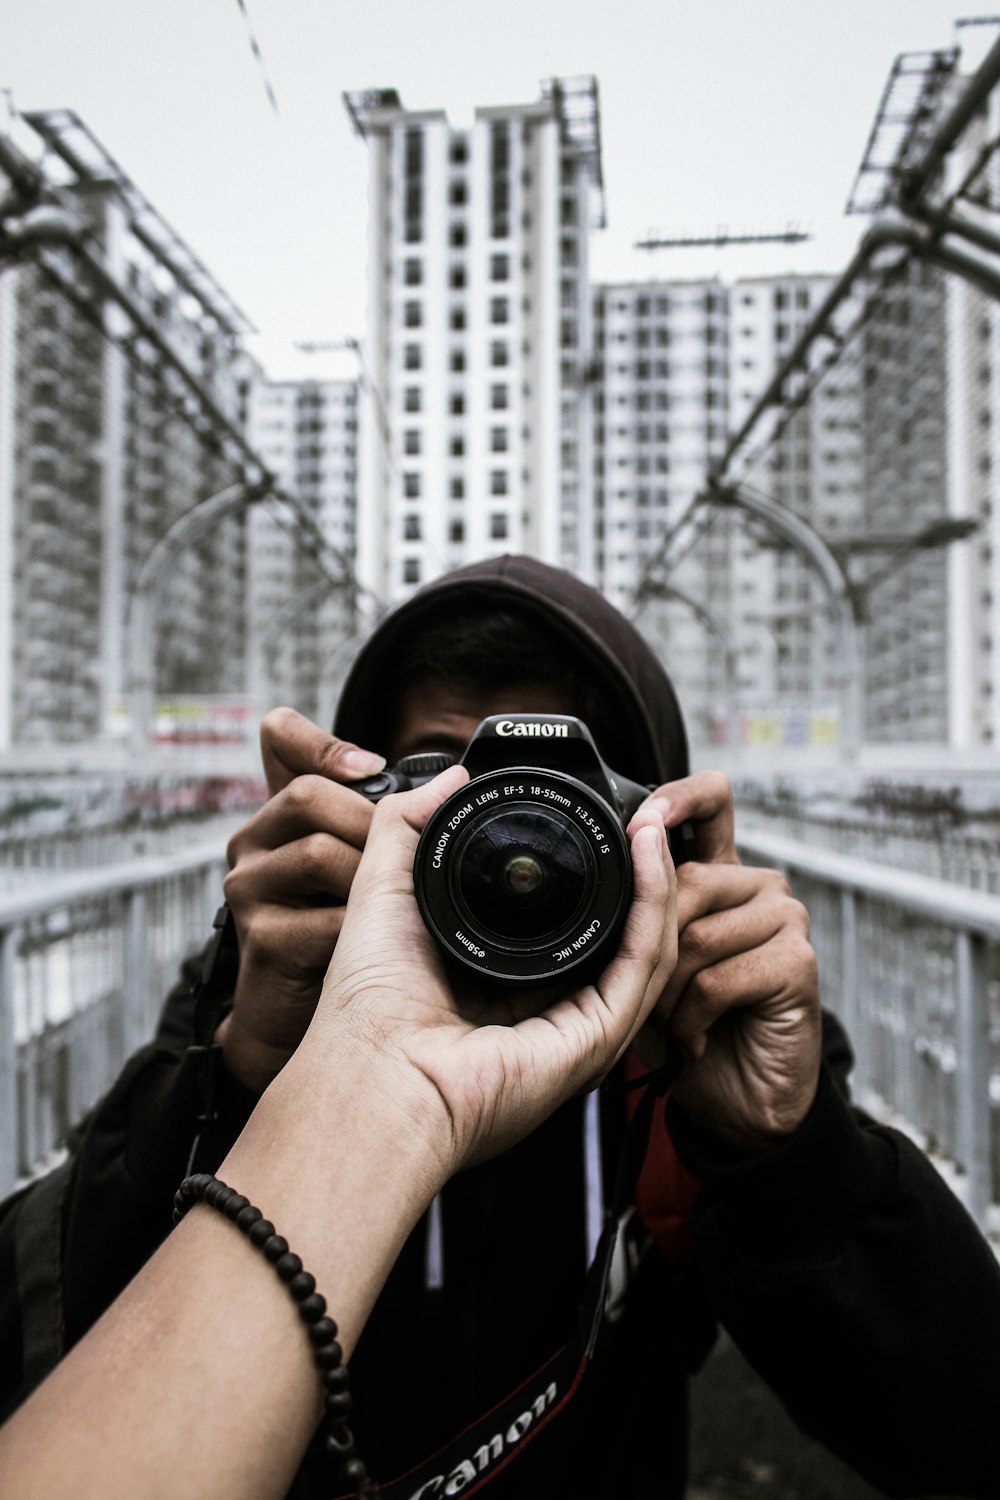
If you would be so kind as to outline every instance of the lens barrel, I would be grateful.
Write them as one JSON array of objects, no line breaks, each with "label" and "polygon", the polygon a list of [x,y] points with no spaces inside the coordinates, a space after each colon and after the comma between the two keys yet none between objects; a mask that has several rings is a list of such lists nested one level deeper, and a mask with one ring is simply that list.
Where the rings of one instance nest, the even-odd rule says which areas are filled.
[{"label": "lens barrel", "polygon": [[475,778],[436,811],[421,835],[414,862],[414,888],[423,919],[440,946],[467,970],[507,985],[539,985],[571,977],[574,986],[593,976],[609,961],[617,947],[632,893],[630,850],[620,820],[608,802],[576,777],[535,767],[507,767]]}]

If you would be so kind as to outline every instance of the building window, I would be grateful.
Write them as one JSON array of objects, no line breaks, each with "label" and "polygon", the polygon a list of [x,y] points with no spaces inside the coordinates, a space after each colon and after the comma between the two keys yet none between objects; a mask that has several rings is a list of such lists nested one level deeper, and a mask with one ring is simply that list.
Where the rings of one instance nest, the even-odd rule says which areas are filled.
[{"label": "building window", "polygon": [[403,483],[404,495],[408,498],[418,498],[421,492],[420,473],[410,471],[403,474]]},{"label": "building window", "polygon": [[463,331],[466,325],[465,312],[464,307],[453,307],[450,312],[449,319],[450,327],[452,331]]},{"label": "building window", "polygon": [[453,349],[450,353],[450,368],[452,372],[459,373],[463,372],[466,367],[465,352],[461,349]]},{"label": "building window", "polygon": [[491,410],[500,410],[507,409],[508,405],[508,388],[506,384],[495,384],[491,386],[490,401]]},{"label": "building window", "polygon": [[466,205],[468,199],[467,184],[465,178],[454,178],[449,185],[449,202],[452,206],[459,207]]},{"label": "building window", "polygon": [[491,438],[491,451],[496,452],[504,452],[508,451],[508,429],[505,427],[495,427],[491,428],[490,440]]},{"label": "building window", "polygon": [[463,499],[465,492],[464,479],[459,476],[451,477],[449,488],[450,497],[454,499]]},{"label": "building window", "polygon": [[417,541],[421,540],[421,518],[417,515],[408,515],[404,517],[404,540],[413,541]]},{"label": "building window", "polygon": [[490,321],[494,324],[506,324],[509,319],[509,300],[505,297],[493,297],[490,303]]},{"label": "building window", "polygon": [[404,367],[409,370],[420,369],[422,364],[422,351],[420,344],[409,343],[404,346]]},{"label": "building window", "polygon": [[404,281],[406,285],[414,286],[422,284],[423,278],[423,269],[421,260],[417,258],[407,258],[404,263]]},{"label": "building window", "polygon": [[460,457],[464,456],[465,450],[465,443],[463,435],[453,435],[449,441],[449,452],[452,457]]},{"label": "building window", "polygon": [[459,263],[450,267],[449,274],[449,284],[452,289],[459,290],[463,289],[466,285],[466,271],[464,266]]},{"label": "building window", "polygon": [[490,474],[490,493],[494,495],[502,495],[508,493],[508,476],[506,470],[492,470]]},{"label": "building window", "polygon": [[492,281],[508,281],[510,272],[510,260],[509,255],[502,253],[491,255],[490,262],[490,276]]},{"label": "building window", "polygon": [[510,122],[497,121],[491,127],[491,167],[490,234],[495,239],[506,238],[510,232]]},{"label": "building window", "polygon": [[451,224],[449,231],[449,243],[452,248],[464,248],[467,242],[467,233],[465,224],[461,222],[456,222]]},{"label": "building window", "polygon": [[449,156],[452,165],[464,165],[468,159],[468,147],[466,137],[462,135],[456,135],[451,138]]},{"label": "building window", "polygon": [[508,344],[504,341],[492,341],[490,347],[490,364],[494,367],[503,367],[507,365],[509,360],[508,349]]},{"label": "building window", "polygon": [[404,142],[404,237],[407,243],[419,242],[422,238],[423,200],[423,130],[412,126],[406,130]]},{"label": "building window", "polygon": [[452,520],[449,524],[449,541],[453,543],[460,543],[464,542],[465,536],[465,527],[463,519]]},{"label": "building window", "polygon": [[421,409],[421,388],[411,386],[404,389],[404,410],[409,413],[419,412]]},{"label": "building window", "polygon": [[463,393],[452,393],[449,399],[449,410],[451,415],[460,415],[464,414],[465,408],[465,402]]},{"label": "building window", "polygon": [[422,323],[422,311],[421,302],[414,300],[407,300],[404,305],[404,325],[407,327],[420,327]]},{"label": "building window", "polygon": [[421,449],[421,433],[419,429],[407,429],[404,433],[404,452],[409,455],[415,455],[420,453]]},{"label": "building window", "polygon": [[404,584],[418,584],[420,581],[420,564],[419,559],[404,559],[402,567],[402,576]]},{"label": "building window", "polygon": [[496,540],[507,538],[509,534],[508,527],[508,516],[504,513],[495,512],[490,515],[490,538]]}]

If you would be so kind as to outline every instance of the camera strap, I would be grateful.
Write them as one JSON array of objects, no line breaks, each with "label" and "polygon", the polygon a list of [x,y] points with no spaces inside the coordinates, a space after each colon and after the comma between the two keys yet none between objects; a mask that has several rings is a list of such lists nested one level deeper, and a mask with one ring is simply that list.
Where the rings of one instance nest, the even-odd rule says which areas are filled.
[{"label": "camera strap", "polygon": [[[633,1209],[634,1190],[646,1153],[655,1103],[677,1076],[673,1065],[630,1081],[622,1091],[641,1087],[643,1091],[627,1128],[620,1153],[614,1188],[595,1255],[588,1271],[574,1331],[568,1341],[516,1388],[444,1446],[401,1477],[372,1487],[371,1494],[382,1500],[437,1500],[447,1496],[480,1494],[489,1487],[491,1496],[516,1498],[528,1493],[561,1495],[559,1469],[572,1438],[565,1430],[596,1363],[601,1357],[606,1330],[620,1319],[627,1293],[626,1279],[633,1276],[651,1244]],[[554,1444],[547,1441],[559,1430]]]},{"label": "camera strap", "polygon": [[213,921],[213,933],[204,953],[201,971],[192,988],[194,1003],[191,1044],[186,1051],[194,1070],[200,1102],[197,1127],[188,1160],[187,1173],[193,1172],[202,1136],[218,1118],[216,1098],[220,1048],[214,1044],[215,1031],[231,1004],[239,962],[238,941],[233,913],[225,902],[218,908]]}]

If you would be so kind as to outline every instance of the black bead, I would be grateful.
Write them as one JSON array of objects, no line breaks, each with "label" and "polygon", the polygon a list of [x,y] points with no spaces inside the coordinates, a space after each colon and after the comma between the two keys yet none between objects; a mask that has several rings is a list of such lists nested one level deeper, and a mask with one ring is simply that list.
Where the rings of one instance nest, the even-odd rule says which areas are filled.
[{"label": "black bead", "polygon": [[334,1422],[343,1421],[350,1413],[352,1406],[351,1394],[349,1390],[326,1394],[324,1402],[325,1409],[329,1419]]},{"label": "black bead", "polygon": [[342,1363],[343,1352],[341,1347],[336,1341],[332,1341],[314,1349],[314,1359],[318,1367],[326,1371]]},{"label": "black bead", "polygon": [[245,1233],[249,1233],[250,1228],[262,1218],[261,1210],[249,1204],[238,1213],[235,1219],[236,1227]]},{"label": "black bead", "polygon": [[314,1322],[308,1330],[310,1339],[316,1347],[336,1339],[338,1332],[337,1326],[333,1319],[326,1317],[321,1317],[318,1321]]},{"label": "black bead", "polygon": [[293,1298],[298,1302],[303,1302],[315,1292],[316,1283],[314,1278],[309,1272],[302,1270],[288,1281],[288,1289]]},{"label": "black bead", "polygon": [[[300,1301],[298,1306],[299,1314],[305,1324],[312,1326],[322,1320],[326,1311],[326,1300],[320,1293],[314,1293]],[[334,1328],[332,1336],[337,1332]]]},{"label": "black bead", "polygon": [[250,1206],[249,1201],[244,1195],[233,1191],[231,1196],[223,1206],[223,1212],[228,1219],[235,1221],[240,1213]]},{"label": "black bead", "polygon": [[343,1463],[341,1470],[341,1476],[346,1482],[360,1485],[368,1476],[366,1466],[360,1458],[355,1456]]},{"label": "black bead", "polygon": [[354,1436],[346,1426],[339,1425],[337,1429],[328,1433],[326,1439],[326,1446],[327,1452],[342,1459],[347,1459],[354,1455]]},{"label": "black bead", "polygon": [[206,1203],[210,1206],[221,1209],[233,1194],[233,1190],[219,1180],[214,1180],[206,1186],[203,1196]]},{"label": "black bead", "polygon": [[192,1197],[198,1197],[203,1196],[206,1189],[210,1183],[214,1180],[211,1174],[205,1173],[194,1174],[186,1180],[182,1187],[186,1186],[190,1192]]},{"label": "black bead", "polygon": [[323,1371],[322,1378],[324,1389],[329,1392],[334,1392],[346,1390],[349,1384],[350,1375],[347,1366],[341,1364]]},{"label": "black bead", "polygon": [[268,1261],[275,1263],[288,1252],[288,1242],[281,1236],[275,1233],[263,1246],[263,1253]]},{"label": "black bead", "polygon": [[260,1250],[265,1244],[274,1234],[274,1225],[264,1218],[259,1218],[250,1228],[248,1236],[250,1243]]},{"label": "black bead", "polygon": [[299,1257],[293,1252],[288,1251],[275,1262],[275,1269],[279,1277],[286,1282],[290,1282],[302,1269],[302,1263]]}]

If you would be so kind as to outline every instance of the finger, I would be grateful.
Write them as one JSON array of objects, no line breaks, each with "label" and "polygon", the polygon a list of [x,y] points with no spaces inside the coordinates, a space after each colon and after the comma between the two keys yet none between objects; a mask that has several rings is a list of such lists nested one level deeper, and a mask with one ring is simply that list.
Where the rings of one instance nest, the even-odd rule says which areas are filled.
[{"label": "finger", "polygon": [[788,1010],[787,1024],[796,1024],[815,989],[815,954],[801,933],[784,930],[749,953],[742,953],[701,971],[688,984],[669,1021],[669,1030],[683,1048],[696,1058],[704,1054],[709,1032],[728,1012],[766,1006],[773,1009],[774,1021],[795,996],[801,996],[801,1002]]},{"label": "finger", "polygon": [[775,899],[789,894],[788,882],[780,872],[753,866],[703,863],[689,860],[678,869],[678,923],[682,932],[694,921],[710,913],[739,907],[763,892]]},{"label": "finger", "polygon": [[333,736],[291,708],[283,707],[272,710],[261,722],[260,735],[262,761],[269,791],[272,796],[301,774],[316,774],[341,783],[357,780],[382,770],[386,763],[384,757]]},{"label": "finger", "polygon": [[750,955],[785,929],[800,931],[805,937],[808,925],[802,907],[790,898],[773,900],[765,893],[758,893],[755,897],[738,908],[714,912],[690,922],[681,930],[677,965],[663,993],[659,1007],[661,1014],[668,1015],[695,975],[740,955]]},{"label": "finger", "polygon": [[258,988],[262,969],[270,977],[298,986],[312,973],[317,984],[328,965],[343,925],[345,907],[317,907],[298,910],[272,906],[258,908],[241,935],[241,988],[248,982]]},{"label": "finger", "polygon": [[274,849],[315,832],[332,835],[359,851],[364,847],[375,807],[356,792],[317,775],[302,774],[273,796],[230,840],[227,851],[230,868],[246,856],[261,850]]},{"label": "finger", "polygon": [[316,897],[330,897],[346,902],[361,856],[360,851],[328,833],[314,832],[272,850],[242,858],[226,876],[224,890],[227,902],[235,912],[256,904],[294,905],[314,901]]},{"label": "finger", "polygon": [[732,787],[729,779],[720,772],[706,771],[659,786],[643,806],[654,805],[667,827],[673,828],[687,821],[692,825],[694,836],[694,858],[703,861],[739,863],[735,845]]},{"label": "finger", "polygon": [[378,804],[358,870],[352,885],[351,898],[360,905],[371,899],[374,893],[386,890],[413,894],[412,864],[420,832],[435,810],[469,781],[469,775],[463,766],[451,766],[425,785],[408,792],[391,795]]},{"label": "finger", "polygon": [[635,891],[618,951],[594,987],[606,1010],[604,1023],[607,1039],[612,1045],[600,1063],[605,1072],[621,1055],[652,1009],[676,960],[676,877],[663,829],[654,821],[634,828],[631,841]]}]

